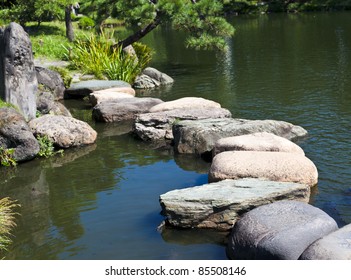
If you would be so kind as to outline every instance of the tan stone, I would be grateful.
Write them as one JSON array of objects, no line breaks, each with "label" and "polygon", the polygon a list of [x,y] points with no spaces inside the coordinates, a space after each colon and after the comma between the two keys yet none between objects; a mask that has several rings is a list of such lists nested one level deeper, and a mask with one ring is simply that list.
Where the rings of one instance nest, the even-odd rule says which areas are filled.
[{"label": "tan stone", "polygon": [[316,167],[313,162],[306,157],[300,154],[281,152],[242,151],[227,151],[216,155],[213,160],[209,173],[209,180],[210,182],[228,179],[251,178],[260,178],[274,181],[302,183],[311,186],[317,185],[318,179],[318,172]]},{"label": "tan stone", "polygon": [[297,153],[305,156],[303,149],[294,143],[287,139],[270,133],[264,132],[259,132],[261,133],[256,133],[238,136],[223,138],[218,140],[215,144],[213,151],[213,156],[219,153],[226,151],[259,151],[280,152]]},{"label": "tan stone", "polygon": [[90,103],[94,106],[100,103],[105,102],[113,102],[117,101],[121,99],[130,98],[134,98],[134,96],[128,93],[122,92],[110,92],[106,91],[102,92],[101,91],[97,91],[90,94],[89,97]]},{"label": "tan stone", "polygon": [[175,100],[162,103],[155,106],[150,109],[150,112],[158,112],[171,110],[178,109],[185,109],[206,108],[221,108],[220,104],[216,102],[202,98],[194,97],[184,97],[186,98],[182,98]]}]

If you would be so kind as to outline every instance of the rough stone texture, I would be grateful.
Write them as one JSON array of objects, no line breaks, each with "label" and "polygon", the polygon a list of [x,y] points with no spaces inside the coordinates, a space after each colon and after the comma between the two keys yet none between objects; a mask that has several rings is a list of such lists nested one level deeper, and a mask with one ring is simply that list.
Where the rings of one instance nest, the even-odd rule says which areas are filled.
[{"label": "rough stone texture", "polygon": [[60,74],[54,71],[42,67],[36,66],[35,68],[36,72],[36,76],[39,84],[43,86],[45,90],[49,90],[53,93],[55,101],[56,100],[60,100],[64,99],[64,94],[65,88],[64,83]]},{"label": "rough stone texture", "polygon": [[0,108],[0,146],[4,148],[14,148],[14,159],[19,162],[33,159],[37,155],[39,151],[39,144],[30,129],[27,123],[22,115],[12,108]]},{"label": "rough stone texture", "polygon": [[167,75],[168,74],[163,73],[156,69],[151,67],[148,67],[144,69],[142,73],[145,75],[146,75],[160,83],[161,85],[165,85],[174,83],[174,79]]},{"label": "rough stone texture", "polygon": [[28,35],[18,23],[10,23],[10,25],[3,29],[0,28],[0,98],[5,101],[13,104],[18,107],[20,111],[24,116],[26,120],[29,120],[36,117],[36,94],[38,85],[34,65],[31,42]]},{"label": "rough stone texture", "polygon": [[351,223],[338,230],[327,235],[316,241],[306,249],[300,257],[300,259],[307,260],[351,260]]},{"label": "rough stone texture", "polygon": [[144,74],[142,74],[136,78],[134,84],[133,82],[133,87],[137,89],[150,89],[161,86],[159,82]]},{"label": "rough stone texture", "polygon": [[228,244],[227,251],[228,256],[232,259],[274,259],[297,260],[304,250],[315,241],[320,238],[334,231],[338,228],[336,222],[323,211],[306,203],[295,201],[285,201],[276,202],[258,207],[243,215],[235,225],[231,233]]},{"label": "rough stone texture", "polygon": [[202,154],[211,152],[217,140],[222,138],[254,133],[259,132],[268,132],[291,140],[308,135],[307,131],[301,127],[283,121],[269,120],[256,120],[234,119],[204,119],[206,120],[188,121],[181,121],[173,126],[173,131],[175,147],[176,151],[180,153],[189,153]]},{"label": "rough stone texture", "polygon": [[209,108],[207,109],[216,108],[221,108],[220,104],[216,102],[202,98],[194,97],[184,97],[186,98],[182,98],[175,100],[162,103],[155,106],[150,109],[150,112],[159,112],[178,109],[187,109],[204,108],[202,109]]},{"label": "rough stone texture", "polygon": [[102,102],[113,102],[116,100],[123,98],[133,98],[135,95],[135,90],[132,88],[125,87],[123,88],[113,88],[105,90],[97,91],[94,92],[89,95],[90,104],[91,102],[92,106],[94,106]]},{"label": "rough stone texture", "polygon": [[142,114],[138,115],[134,127],[134,131],[139,137],[145,141],[173,140],[172,127],[177,121],[182,120],[194,120],[210,118],[227,118],[231,116],[231,112],[226,109],[220,108],[213,108],[210,110],[206,108],[195,108],[186,110],[182,109],[178,109],[160,112]]},{"label": "rough stone texture", "polygon": [[36,103],[37,105],[37,110],[42,114],[63,115],[68,117],[72,117],[71,113],[69,111],[64,105],[59,102],[54,100],[54,96],[51,93],[47,92],[43,92],[38,95]]},{"label": "rough stone texture", "polygon": [[268,180],[286,182],[293,182],[305,184],[311,186],[317,185],[318,179],[318,172],[316,167],[313,162],[303,155],[291,153],[277,152],[236,151],[227,151],[219,154],[214,157],[209,173],[209,181],[212,182],[227,179],[250,178],[264,178]]},{"label": "rough stone texture", "polygon": [[213,148],[212,155],[214,156],[219,153],[226,151],[258,151],[281,152],[297,153],[303,155],[304,155],[303,149],[294,143],[282,137],[274,135],[275,134],[264,132],[259,132],[261,133],[256,133],[244,135],[225,138],[220,139],[215,143],[215,147]]},{"label": "rough stone texture", "polygon": [[133,98],[127,98],[115,100],[111,100],[108,102],[103,102],[96,105],[93,109],[92,116],[96,121],[105,122],[116,122],[135,119],[137,114],[142,113],[148,112],[149,109],[155,105],[164,101],[156,98],[139,98],[135,97]]},{"label": "rough stone texture", "polygon": [[65,94],[65,98],[82,98],[86,96],[89,96],[89,94],[95,91],[105,90],[105,89],[121,87],[121,88],[130,87],[132,87],[127,82],[116,80],[109,80],[111,81],[103,80],[90,80],[86,81],[82,81],[77,83],[73,83],[69,89],[66,89]]},{"label": "rough stone texture", "polygon": [[169,224],[177,227],[190,228],[194,227],[201,228],[210,228],[220,230],[230,230],[243,213],[245,213],[258,206],[270,203],[273,201],[285,199],[298,200],[306,202],[309,200],[310,190],[308,186],[302,184],[267,181],[256,179],[242,179],[240,180],[226,180],[219,182],[178,190],[174,190],[160,196],[160,203]]},{"label": "rough stone texture", "polygon": [[69,117],[63,116],[45,115],[29,122],[29,125],[34,135],[40,135],[42,136],[47,135],[50,140],[53,141],[55,146],[62,148],[66,148],[80,146],[94,143],[98,134],[86,123],[82,121]]}]

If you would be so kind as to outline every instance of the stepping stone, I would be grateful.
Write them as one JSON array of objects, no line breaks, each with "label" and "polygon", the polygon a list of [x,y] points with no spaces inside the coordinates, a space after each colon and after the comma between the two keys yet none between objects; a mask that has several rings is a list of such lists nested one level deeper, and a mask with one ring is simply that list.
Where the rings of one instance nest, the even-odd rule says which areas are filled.
[{"label": "stepping stone", "polygon": [[285,200],[276,202],[258,207],[243,215],[239,221],[235,224],[230,236],[227,248],[227,253],[230,259],[236,259],[263,260],[267,259],[290,260],[297,260],[307,247],[320,238],[338,229],[336,222],[323,211],[306,203],[295,201],[289,201]]},{"label": "stepping stone", "polygon": [[316,167],[312,161],[306,157],[300,154],[281,152],[268,152],[246,151],[227,151],[219,154],[214,157],[212,163],[209,173],[209,182],[219,181],[226,179],[253,178],[263,178],[268,180],[286,182],[293,182],[305,184],[311,187],[316,185],[318,181],[318,172]]},{"label": "stepping stone", "polygon": [[150,109],[150,112],[158,112],[171,110],[180,109],[185,109],[206,108],[221,108],[220,104],[216,102],[202,98],[194,97],[184,97],[186,98],[182,98],[175,100],[162,103],[155,106]]},{"label": "stepping stone", "polygon": [[254,179],[241,179],[239,180],[226,180],[215,183],[207,184],[200,186],[171,191],[161,195],[160,200],[164,215],[167,217],[167,222],[173,226],[185,228],[210,228],[223,231],[230,230],[243,213],[247,212],[256,207],[279,200],[285,199],[298,200],[306,202],[309,200],[310,192],[310,188],[302,184],[277,182]]}]

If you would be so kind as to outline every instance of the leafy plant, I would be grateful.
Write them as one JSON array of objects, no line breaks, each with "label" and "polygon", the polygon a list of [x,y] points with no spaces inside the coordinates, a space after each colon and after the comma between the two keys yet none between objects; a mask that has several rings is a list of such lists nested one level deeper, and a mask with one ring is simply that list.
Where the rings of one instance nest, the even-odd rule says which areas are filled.
[{"label": "leafy plant", "polygon": [[12,229],[16,226],[15,219],[16,214],[15,208],[19,207],[19,204],[15,201],[14,201],[7,197],[0,199],[0,251],[5,250],[6,250],[9,244],[11,244],[10,233]]},{"label": "leafy plant", "polygon": [[136,77],[150,61],[152,52],[149,48],[139,43],[136,48],[138,49],[135,51],[141,55],[137,58],[124,52],[121,47],[112,48],[112,42],[103,36],[97,37],[96,35],[92,35],[82,40],[77,40],[72,52],[70,59],[73,67],[81,70],[89,74],[94,74],[97,78],[102,79],[106,77],[112,80],[122,80],[132,84]]},{"label": "leafy plant", "polygon": [[0,157],[1,165],[7,167],[13,167],[17,165],[17,163],[15,159],[13,158],[13,154],[15,150],[11,148],[9,149],[5,149],[7,148],[0,147]]},{"label": "leafy plant", "polygon": [[42,157],[48,158],[57,154],[63,154],[63,150],[60,150],[56,151],[53,143],[49,138],[47,135],[41,136],[42,135],[37,135],[36,137],[39,143],[40,149],[38,154],[41,158]]},{"label": "leafy plant", "polygon": [[94,27],[95,25],[95,21],[92,19],[86,16],[84,16],[79,19],[78,24],[79,28],[84,29],[90,29]]}]

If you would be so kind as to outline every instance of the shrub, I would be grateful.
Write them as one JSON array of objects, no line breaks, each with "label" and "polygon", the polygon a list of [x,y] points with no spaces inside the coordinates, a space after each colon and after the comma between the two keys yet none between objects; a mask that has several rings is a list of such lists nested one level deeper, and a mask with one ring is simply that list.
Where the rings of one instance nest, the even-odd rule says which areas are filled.
[{"label": "shrub", "polygon": [[72,52],[70,59],[73,67],[81,70],[89,74],[93,74],[100,79],[106,77],[113,80],[122,80],[132,84],[136,77],[147,65],[151,59],[151,50],[147,47],[139,43],[136,45],[136,52],[140,55],[140,59],[127,54],[120,48],[112,48],[112,43],[103,36],[99,37],[92,35],[90,37],[86,37],[85,40],[77,40]]},{"label": "shrub", "polygon": [[94,27],[95,25],[95,21],[92,19],[86,16],[84,16],[79,19],[78,24],[79,28],[84,29],[90,29]]}]

